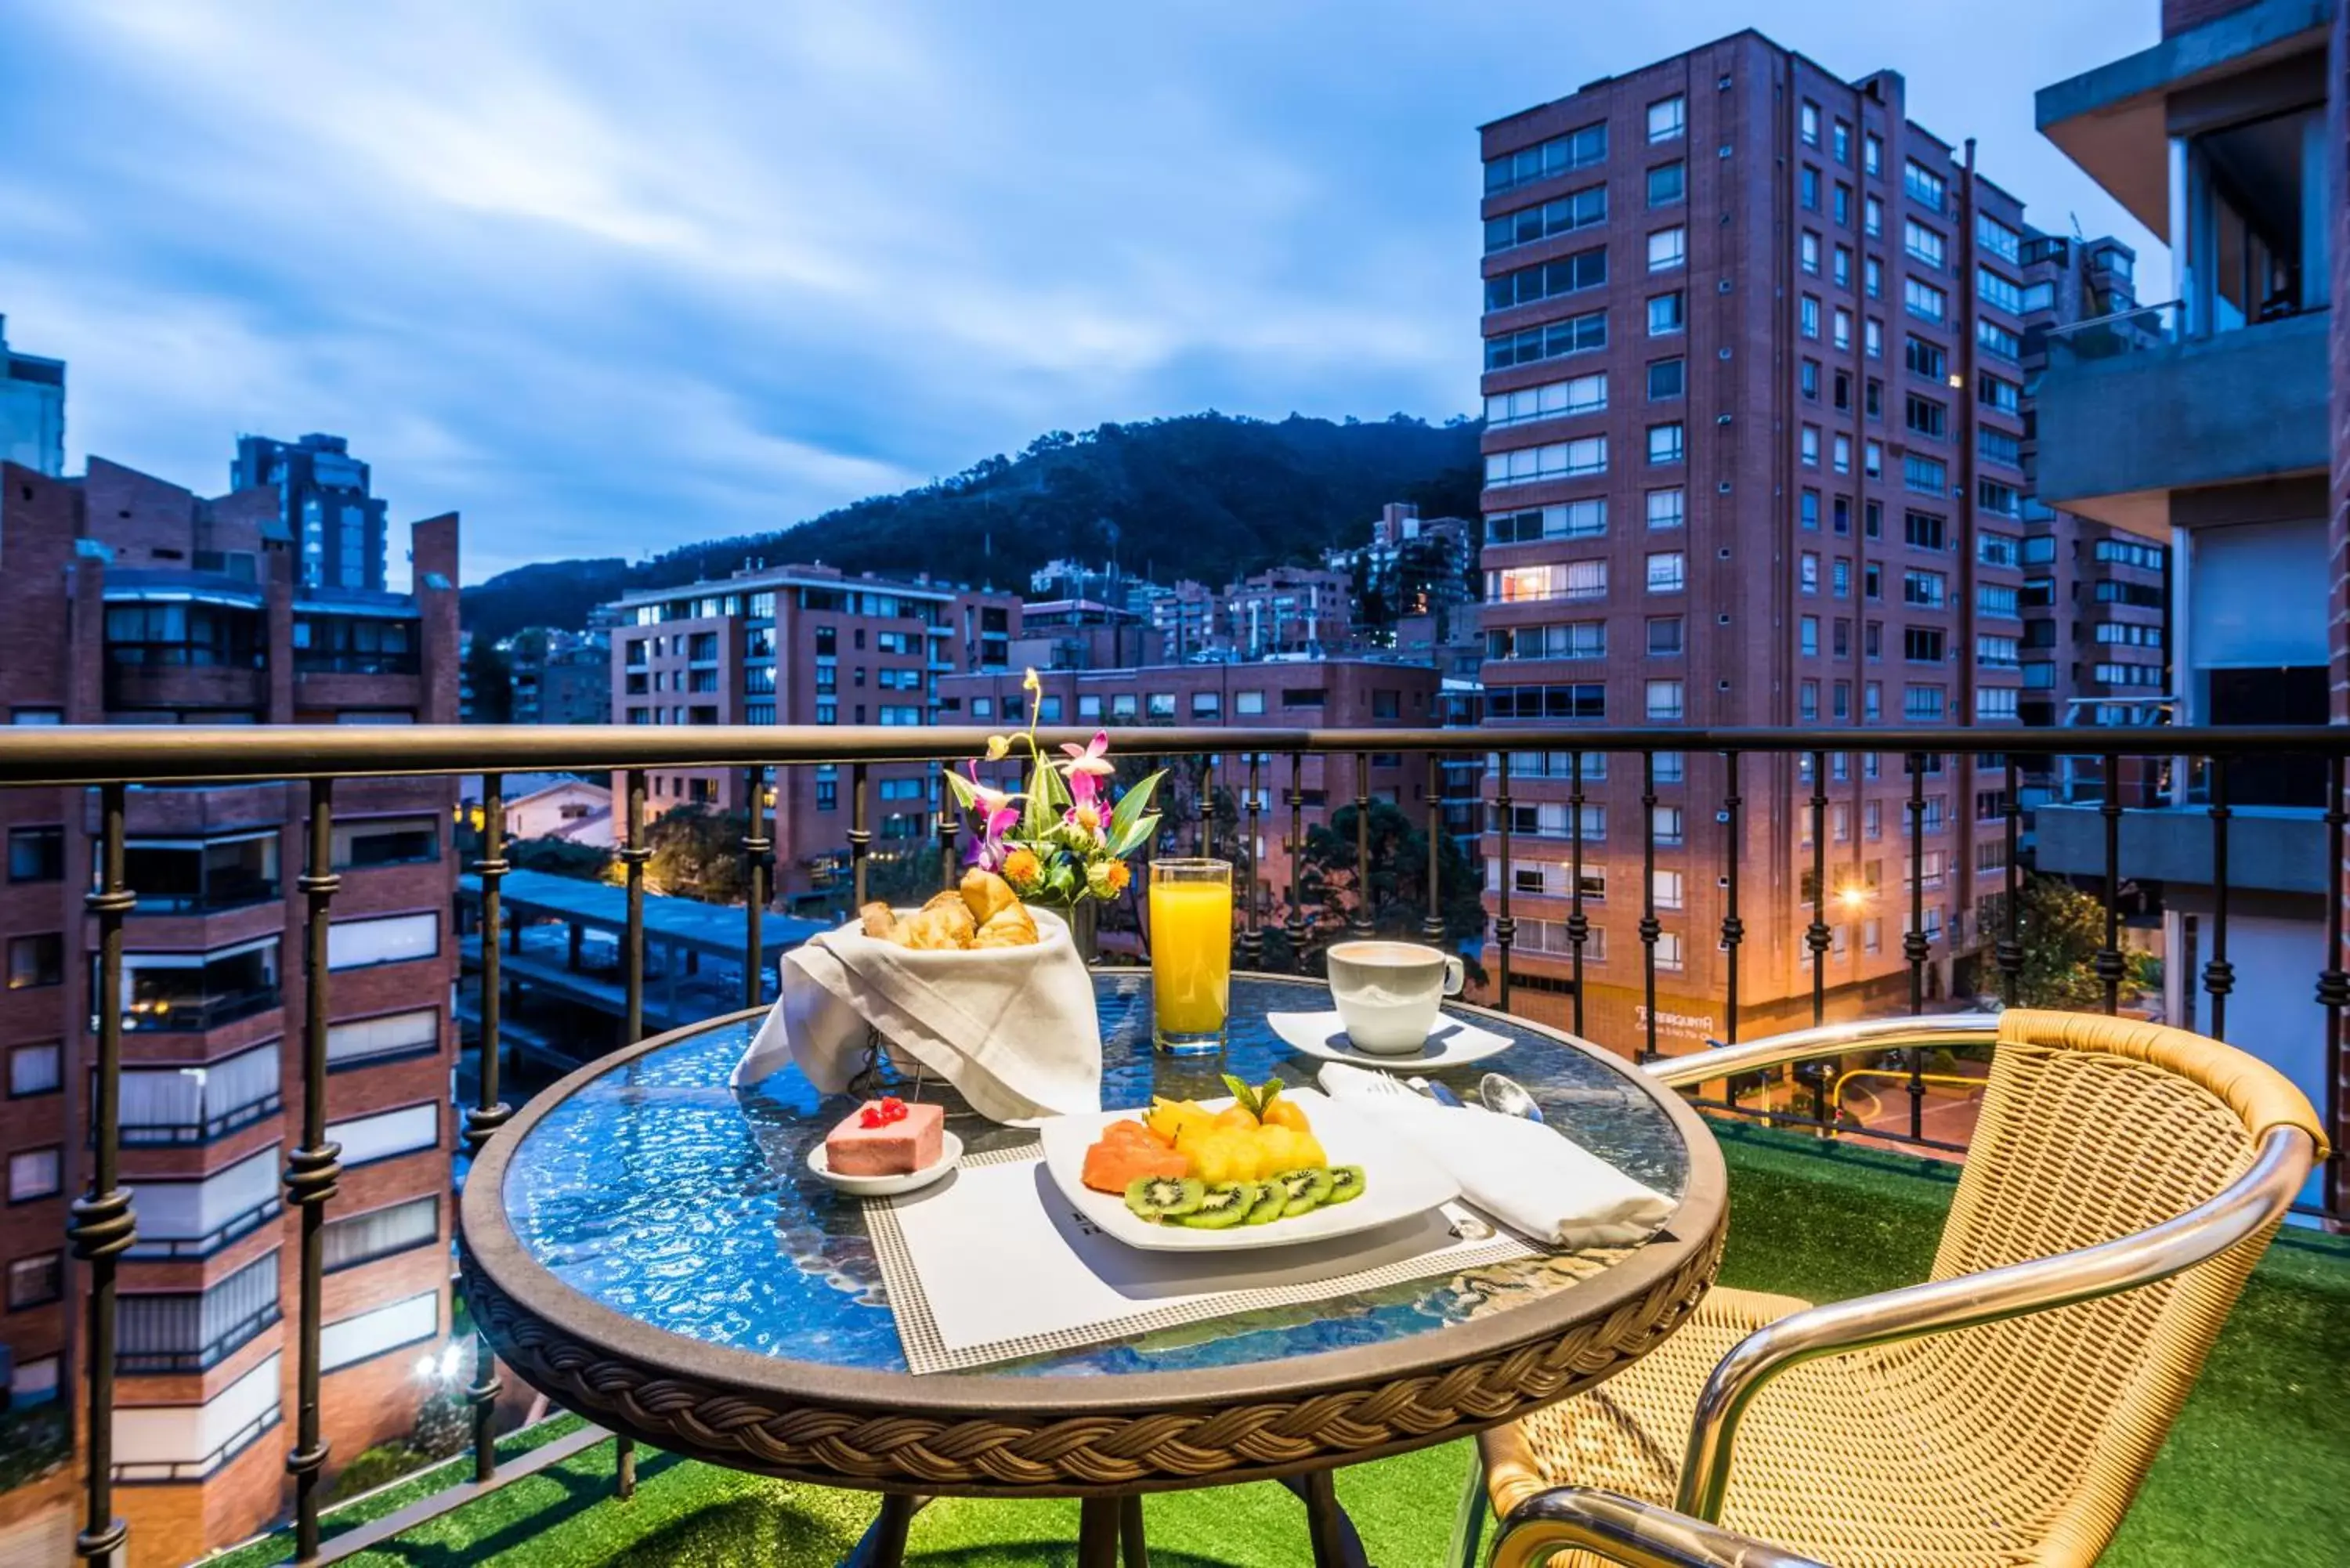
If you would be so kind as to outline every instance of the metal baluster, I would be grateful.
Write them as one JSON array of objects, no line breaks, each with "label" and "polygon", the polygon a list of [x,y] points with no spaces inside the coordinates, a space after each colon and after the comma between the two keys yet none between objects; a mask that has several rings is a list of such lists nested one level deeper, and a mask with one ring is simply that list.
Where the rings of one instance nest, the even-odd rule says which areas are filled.
[{"label": "metal baluster", "polygon": [[2228,759],[2223,756],[2212,757],[2210,813],[2212,827],[2212,866],[2214,898],[2210,959],[2203,968],[2204,987],[2210,999],[2211,1036],[2223,1042],[2226,1038],[2226,1004],[2233,984],[2233,969],[2227,957],[2229,903],[2229,830],[2231,815],[2227,797]]},{"label": "metal baluster", "polygon": [[[643,770],[629,770],[626,775],[624,838],[617,856],[625,868],[626,923],[623,955],[626,1005],[623,1044],[633,1044],[644,1037],[644,867],[651,854],[644,843],[645,777]],[[636,1453],[634,1438],[621,1434],[615,1440],[615,1492],[624,1500],[633,1495],[636,1482]]]},{"label": "metal baluster", "polygon": [[[483,853],[474,867],[482,886],[482,931],[481,1033],[476,1106],[468,1113],[464,1135],[470,1153],[475,1157],[512,1113],[499,1099],[502,981],[499,943],[502,932],[501,881],[509,867],[503,857],[503,779],[497,773],[484,776]],[[476,1334],[476,1377],[466,1392],[473,1407],[475,1481],[485,1485],[495,1478],[494,1404],[502,1389],[493,1349],[485,1334]]]},{"label": "metal baluster", "polygon": [[1293,968],[1299,973],[1305,972],[1305,951],[1310,929],[1304,910],[1302,899],[1302,867],[1305,846],[1305,836],[1303,816],[1305,795],[1302,784],[1304,753],[1291,753],[1291,773],[1288,803],[1290,813],[1289,852],[1290,889],[1287,929],[1291,944]]},{"label": "metal baluster", "polygon": [[1263,935],[1261,925],[1263,890],[1260,884],[1262,753],[1252,751],[1248,755],[1245,843],[1241,846],[1246,861],[1246,899],[1245,924],[1240,940],[1243,967],[1252,971],[1262,971],[1263,961]]},{"label": "metal baluster", "polygon": [[2004,934],[1994,949],[1995,962],[2002,975],[2003,1002],[2009,1007],[2017,1006],[2023,954],[2020,940],[2020,785],[2016,763],[2012,753],[2007,755],[2004,767],[2005,802]]},{"label": "metal baluster", "polygon": [[[1908,805],[1910,851],[1910,927],[1904,940],[1904,952],[1910,970],[1910,1012],[1912,1016],[1923,1015],[1925,966],[1931,950],[1923,929],[1924,891],[1922,867],[1925,805],[1925,753],[1909,753],[1911,784]],[[1910,1137],[1922,1137],[1922,1120],[1925,1088],[1922,1075],[1923,1052],[1914,1045],[1909,1051]]]},{"label": "metal baluster", "polygon": [[1213,857],[1213,834],[1212,824],[1217,771],[1217,757],[1215,753],[1205,753],[1202,758],[1201,779],[1196,854],[1201,858]]},{"label": "metal baluster", "polygon": [[2119,984],[2125,971],[2118,943],[2119,838],[2123,810],[2120,801],[2119,757],[2109,754],[2104,758],[2105,782],[2101,809],[2104,826],[2104,946],[2095,957],[2093,968],[2104,986],[2104,1010],[2109,1016],[2117,1013]]},{"label": "metal baluster", "polygon": [[85,1333],[88,1345],[86,1427],[86,1518],[76,1542],[77,1554],[89,1563],[109,1562],[127,1539],[127,1526],[112,1512],[113,1412],[116,1368],[116,1280],[119,1258],[136,1240],[130,1194],[117,1184],[120,1124],[123,920],[136,902],[124,879],[125,784],[111,781],[100,786],[101,826],[99,888],[84,898],[99,926],[98,1051],[92,1106],[92,1162],[88,1191],[72,1204],[67,1232],[74,1255],[89,1265]]},{"label": "metal baluster", "polygon": [[1499,973],[1499,1004],[1502,1011],[1509,1011],[1512,987],[1511,959],[1516,924],[1511,911],[1511,843],[1513,805],[1511,794],[1512,753],[1505,750],[1498,753],[1499,902],[1494,931]]},{"label": "metal baluster", "polygon": [[1427,906],[1420,930],[1424,940],[1432,945],[1442,944],[1446,932],[1440,888],[1442,817],[1440,801],[1440,757],[1431,751],[1427,759]]},{"label": "metal baluster", "polygon": [[624,867],[627,904],[627,922],[623,956],[626,1010],[623,1044],[633,1044],[644,1035],[644,868],[651,855],[645,842],[646,775],[642,770],[630,770],[626,774],[624,839],[617,857]]},{"label": "metal baluster", "polygon": [[1583,753],[1579,749],[1570,752],[1570,846],[1571,903],[1566,932],[1570,951],[1573,992],[1572,1011],[1574,1033],[1579,1036],[1585,1033],[1585,946],[1588,934],[1588,923],[1583,909],[1583,862],[1584,831]]},{"label": "metal baluster", "polygon": [[1357,936],[1368,935],[1373,930],[1372,888],[1370,876],[1368,754],[1357,752],[1354,757],[1357,897],[1356,907],[1347,921],[1351,931]]},{"label": "metal baluster", "polygon": [[305,871],[296,884],[307,899],[304,962],[306,1020],[303,1051],[303,1144],[290,1154],[283,1180],[288,1200],[299,1214],[299,1310],[297,1321],[296,1445],[284,1461],[296,1489],[296,1562],[309,1562],[319,1548],[318,1488],[330,1447],[321,1432],[320,1387],[324,1209],[338,1189],[339,1146],[327,1139],[327,1075],[329,1019],[329,943],[331,899],[340,884],[332,868],[332,778],[319,777],[308,784],[308,855]]},{"label": "metal baluster", "polygon": [[868,764],[861,762],[851,764],[852,816],[847,836],[852,871],[853,907],[859,909],[868,901],[868,861],[872,836],[868,824]]},{"label": "metal baluster", "polygon": [[1812,847],[1813,917],[1804,938],[1812,957],[1812,1011],[1814,1028],[1825,1023],[1825,970],[1827,953],[1832,944],[1831,931],[1824,918],[1827,891],[1825,884],[1825,827],[1828,801],[1825,790],[1825,753],[1815,751],[1810,753],[1813,790],[1810,799]]},{"label": "metal baluster", "polygon": [[1638,1058],[1644,1062],[1657,1058],[1657,1003],[1656,950],[1661,932],[1654,903],[1655,868],[1655,809],[1656,805],[1654,753],[1644,749],[1640,755],[1643,768],[1641,803],[1643,820],[1643,911],[1638,932],[1643,947],[1645,1012],[1644,1043]]},{"label": "metal baluster", "polygon": [[746,918],[743,964],[743,1007],[756,1007],[764,1002],[764,913],[770,896],[769,876],[774,841],[767,836],[765,768],[754,765],[745,769],[746,827],[742,842],[746,875]]},{"label": "metal baluster", "polygon": [[960,822],[954,811],[942,799],[941,808],[936,815],[935,830],[940,852],[941,883],[942,890],[951,890],[957,887],[959,880],[956,863]]},{"label": "metal baluster", "polygon": [[[1733,1044],[1738,1042],[1740,993],[1738,960],[1744,929],[1740,912],[1740,867],[1743,853],[1741,836],[1742,800],[1740,789],[1740,754],[1733,751],[1724,753],[1726,774],[1724,811],[1727,819],[1725,865],[1725,911],[1721,927],[1721,939],[1725,956],[1726,1012],[1725,1044]],[[1730,1097],[1735,1102],[1734,1087]]]},{"label": "metal baluster", "polygon": [[2339,1219],[2344,1217],[2346,1193],[2343,1128],[2343,1013],[2350,1002],[2350,975],[2343,963],[2345,826],[2350,823],[2350,810],[2345,810],[2345,758],[2337,754],[2327,758],[2327,879],[2326,962],[2317,982],[2316,1000],[2324,1011],[2325,1130],[2334,1150],[2326,1164],[2323,1199],[2328,1212]]}]

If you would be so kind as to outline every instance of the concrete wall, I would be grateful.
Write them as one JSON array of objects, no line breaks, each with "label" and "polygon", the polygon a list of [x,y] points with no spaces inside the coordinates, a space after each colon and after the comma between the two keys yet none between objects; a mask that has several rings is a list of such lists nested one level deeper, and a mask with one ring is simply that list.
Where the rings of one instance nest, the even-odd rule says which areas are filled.
[{"label": "concrete wall", "polygon": [[2317,312],[2258,327],[2089,362],[2054,360],[2040,384],[2038,493],[2053,505],[2140,492],[2233,483],[2297,472],[2324,472],[2328,465],[2327,364],[2330,312]]}]

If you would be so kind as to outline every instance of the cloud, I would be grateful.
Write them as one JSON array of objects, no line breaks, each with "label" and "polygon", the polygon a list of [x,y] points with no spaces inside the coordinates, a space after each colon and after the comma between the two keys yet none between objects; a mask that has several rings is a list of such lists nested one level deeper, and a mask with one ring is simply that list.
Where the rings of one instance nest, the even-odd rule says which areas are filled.
[{"label": "cloud", "polygon": [[[286,0],[35,0],[12,15],[10,92],[0,96],[0,306],[22,348],[70,358],[69,442],[201,487],[218,483],[239,430],[348,434],[400,517],[463,511],[468,578],[552,554],[625,554],[782,524],[1022,445],[1038,431],[1194,410],[1446,415],[1476,405],[1476,124],[1745,24],[1727,0],[1637,13],[1531,4],[1203,4],[1170,11],[1075,4],[584,7],[547,0],[321,9]],[[2108,227],[2112,206],[2031,130],[2032,88],[2123,52],[2153,28],[2152,0],[2102,0],[2057,10],[2013,0],[1936,16],[1805,0],[1768,25],[1790,47],[1866,51],[1831,69],[1908,68],[1915,114],[1947,136],[1982,135],[1986,170],[2026,199]]]}]

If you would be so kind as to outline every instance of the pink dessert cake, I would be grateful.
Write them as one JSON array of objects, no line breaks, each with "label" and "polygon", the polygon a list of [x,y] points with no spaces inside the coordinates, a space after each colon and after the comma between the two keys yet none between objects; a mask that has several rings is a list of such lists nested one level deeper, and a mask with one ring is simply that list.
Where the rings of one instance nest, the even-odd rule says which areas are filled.
[{"label": "pink dessert cake", "polygon": [[893,1096],[866,1103],[829,1132],[825,1144],[828,1169],[837,1176],[872,1177],[907,1174],[935,1165],[942,1152],[943,1110],[938,1104],[908,1104]]}]

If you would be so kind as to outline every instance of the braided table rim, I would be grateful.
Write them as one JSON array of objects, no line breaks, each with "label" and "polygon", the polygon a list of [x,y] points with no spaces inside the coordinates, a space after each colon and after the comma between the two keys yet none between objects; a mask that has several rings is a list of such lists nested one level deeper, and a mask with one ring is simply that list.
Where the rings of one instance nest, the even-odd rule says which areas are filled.
[{"label": "braided table rim", "polygon": [[762,1017],[758,1008],[702,1021],[608,1054],[538,1095],[482,1149],[460,1197],[462,1282],[480,1329],[514,1372],[560,1405],[616,1431],[727,1467],[832,1485],[922,1492],[1081,1495],[1267,1479],[1413,1449],[1469,1434],[1592,1386],[1646,1354],[1683,1322],[1715,1279],[1726,1229],[1727,1180],[1719,1148],[1695,1111],[1630,1063],[1575,1037],[1521,1017],[1461,1007],[1586,1052],[1657,1105],[1673,1124],[1690,1158],[1683,1198],[1663,1231],[1572,1287],[1391,1345],[1352,1346],[1252,1366],[1059,1379],[950,1373],[923,1376],[801,1361],[689,1338],[623,1314],[572,1289],[526,1251],[507,1220],[503,1192],[509,1161],[535,1125],[593,1079],[687,1036]]},{"label": "braided table rim", "polygon": [[478,1324],[508,1366],[556,1402],[592,1421],[662,1448],[732,1468],[821,1483],[965,1493],[1076,1494],[1263,1479],[1464,1436],[1594,1386],[1649,1352],[1690,1315],[1717,1276],[1725,1231],[1717,1227],[1710,1242],[1640,1293],[1565,1332],[1452,1367],[1285,1399],[1167,1409],[1138,1414],[1087,1413],[1051,1417],[900,1407],[858,1410],[817,1401],[785,1401],[685,1377],[565,1333],[527,1311],[464,1259],[464,1285]]}]

